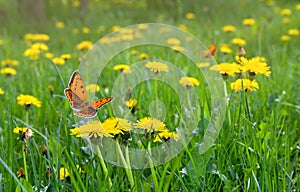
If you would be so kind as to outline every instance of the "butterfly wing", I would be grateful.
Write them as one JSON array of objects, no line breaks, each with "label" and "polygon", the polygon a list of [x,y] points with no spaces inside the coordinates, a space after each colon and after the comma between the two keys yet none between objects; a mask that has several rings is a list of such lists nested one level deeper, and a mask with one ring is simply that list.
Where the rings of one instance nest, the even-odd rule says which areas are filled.
[{"label": "butterfly wing", "polygon": [[76,110],[79,110],[83,102],[71,89],[67,88],[64,90],[66,97],[67,97],[72,108]]},{"label": "butterfly wing", "polygon": [[211,43],[208,51],[203,51],[199,53],[207,59],[212,59],[215,54],[217,49],[216,48],[215,44],[212,42]]},{"label": "butterfly wing", "polygon": [[74,71],[74,73],[73,73],[69,83],[69,89],[78,96],[81,100],[86,101],[87,101],[87,94],[86,89],[84,85],[84,83],[80,74],[78,71]]},{"label": "butterfly wing", "polygon": [[112,97],[108,97],[108,98],[99,99],[91,103],[90,106],[94,108],[94,109],[98,109],[104,105],[112,101],[113,98]]},{"label": "butterfly wing", "polygon": [[95,117],[97,113],[97,109],[96,109],[91,106],[88,106],[83,109],[76,112],[75,111],[75,115],[82,117],[91,118]]}]

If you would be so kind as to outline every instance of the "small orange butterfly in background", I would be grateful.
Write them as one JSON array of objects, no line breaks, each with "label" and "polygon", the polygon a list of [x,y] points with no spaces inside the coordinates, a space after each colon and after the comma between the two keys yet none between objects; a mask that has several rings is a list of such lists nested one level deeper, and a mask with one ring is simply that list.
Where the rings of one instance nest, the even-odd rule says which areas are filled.
[{"label": "small orange butterfly in background", "polygon": [[217,49],[216,48],[215,44],[212,42],[211,41],[210,46],[208,51],[203,51],[199,53],[207,59],[212,59],[215,54]]},{"label": "small orange butterfly in background", "polygon": [[113,98],[111,97],[100,99],[97,100],[91,103],[87,101],[87,94],[85,86],[80,74],[78,71],[74,71],[74,72],[71,77],[69,84],[69,88],[65,88],[64,92],[69,101],[71,107],[76,111],[75,115],[88,118],[92,118],[96,116],[98,109],[107,103],[111,102]]}]

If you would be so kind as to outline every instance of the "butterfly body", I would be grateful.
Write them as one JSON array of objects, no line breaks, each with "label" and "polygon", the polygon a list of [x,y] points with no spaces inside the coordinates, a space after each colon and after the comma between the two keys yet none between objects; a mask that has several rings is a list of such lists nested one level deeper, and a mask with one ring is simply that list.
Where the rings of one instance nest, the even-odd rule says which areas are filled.
[{"label": "butterfly body", "polygon": [[83,117],[90,118],[95,117],[98,111],[98,109],[107,103],[113,100],[112,99],[111,97],[100,99],[97,100],[91,103],[87,101],[87,94],[86,89],[84,85],[84,83],[78,71],[75,71],[72,76],[69,83],[69,88],[64,89],[64,92],[69,101],[70,105],[75,112],[75,115]]}]

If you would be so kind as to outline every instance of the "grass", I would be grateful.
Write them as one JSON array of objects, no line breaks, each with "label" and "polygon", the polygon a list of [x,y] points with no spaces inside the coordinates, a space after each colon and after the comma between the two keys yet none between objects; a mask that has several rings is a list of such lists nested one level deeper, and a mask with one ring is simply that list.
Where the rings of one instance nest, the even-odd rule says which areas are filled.
[{"label": "grass", "polygon": [[[300,60],[299,36],[290,36],[291,40],[285,43],[279,39],[292,28],[299,29],[298,20],[300,13],[296,8],[297,1],[282,2],[276,0],[272,6],[263,1],[190,1],[177,1],[177,6],[169,2],[162,7],[147,7],[146,1],[139,1],[129,6],[116,1],[103,2],[90,1],[89,11],[83,13],[69,4],[58,1],[46,4],[47,22],[41,25],[24,23],[16,10],[17,2],[0,1],[6,16],[1,22],[0,37],[3,43],[0,47],[0,60],[11,58],[19,61],[19,65],[15,67],[17,74],[12,76],[0,75],[0,87],[5,92],[0,97],[1,114],[0,119],[0,189],[7,191],[24,190],[47,191],[298,191],[300,187],[299,146],[299,121],[300,85],[298,81],[300,68],[298,64]],[[116,64],[126,63],[132,66],[138,62],[145,63],[129,52],[133,48],[142,53],[147,53],[153,59],[167,61],[170,68],[173,62],[184,73],[200,80],[200,86],[191,89],[196,91],[197,98],[182,105],[180,96],[187,95],[186,91],[177,92],[170,84],[152,79],[130,87],[132,92],[130,97],[137,99],[138,103],[133,119],[139,119],[150,116],[166,117],[161,119],[167,126],[169,130],[174,131],[181,126],[180,121],[186,118],[182,110],[200,105],[194,116],[200,119],[194,136],[177,156],[170,158],[171,153],[162,153],[163,157],[171,159],[154,167],[139,169],[130,169],[133,165],[146,164],[156,164],[155,160],[149,159],[145,162],[133,161],[131,156],[126,155],[127,150],[125,146],[121,154],[117,147],[112,147],[107,138],[103,138],[99,146],[100,151],[92,150],[92,143],[88,140],[70,135],[70,130],[79,120],[74,114],[63,91],[67,86],[73,71],[80,67],[79,61],[86,52],[77,51],[76,45],[86,39],[94,43],[110,32],[114,24],[122,27],[143,22],[158,22],[178,26],[185,23],[189,31],[207,46],[212,40],[217,45],[218,51],[215,57],[216,63],[233,62],[237,51],[236,46],[230,44],[232,38],[241,37],[247,41],[245,48],[248,57],[261,56],[265,57],[272,72],[270,77],[257,75],[258,90],[251,92],[235,92],[230,89],[230,83],[236,79],[231,76],[225,83],[228,99],[223,125],[213,145],[204,154],[200,153],[198,145],[203,139],[211,115],[213,105],[210,100],[210,91],[203,72],[199,71],[190,59],[165,47],[150,45],[138,46],[124,51],[110,59],[97,82],[101,91],[96,93],[96,98],[115,96],[114,103],[109,104],[100,109],[97,116],[102,122],[106,119],[122,112],[114,110],[121,106],[128,88],[126,83],[135,82],[135,78],[120,82],[121,89],[114,93],[115,83],[122,74],[112,69]],[[22,55],[27,46],[23,38],[26,33],[47,33],[51,39],[47,44],[50,52],[57,56],[66,53],[71,54],[71,58],[62,66],[55,66],[50,59],[40,56],[38,60],[32,60]],[[159,144],[151,142],[151,133],[124,134],[133,140],[128,144],[132,148],[146,149]],[[28,110],[17,104],[16,97],[21,94],[29,94],[39,99],[43,103],[41,108],[33,106]],[[29,138],[26,143],[19,140],[19,135],[12,132],[15,127],[28,127],[34,130],[34,137]],[[228,43],[233,50],[233,54],[223,55],[218,48],[224,43]],[[238,30],[234,33],[226,33],[222,31],[222,26],[233,23]],[[253,17],[257,22],[254,26],[247,27],[242,24],[243,19]],[[103,162],[101,158],[123,157],[114,163]],[[60,170],[63,166],[69,173],[68,178],[60,179]],[[292,10],[292,16],[282,16],[279,11],[285,8]],[[24,178],[18,178],[17,172],[26,166],[27,174]],[[184,17],[187,12],[196,13],[196,19],[190,21]],[[55,28],[56,21],[63,21],[65,25],[64,29]],[[179,73],[167,74],[174,83]],[[85,34],[81,32],[82,27],[89,27],[91,33]],[[284,18],[290,18],[290,24],[281,23]],[[50,84],[54,88],[52,96],[48,88]],[[84,81],[94,81],[84,74]],[[76,34],[73,32],[75,27],[80,31]],[[144,79],[141,72],[137,79]],[[135,72],[139,72],[143,69],[137,67]],[[16,17],[8,17],[8,12]],[[128,169],[116,165],[126,165]],[[178,84],[181,90],[187,90]],[[157,99],[163,102],[164,106],[159,103]],[[185,127],[189,131],[194,128]]]}]

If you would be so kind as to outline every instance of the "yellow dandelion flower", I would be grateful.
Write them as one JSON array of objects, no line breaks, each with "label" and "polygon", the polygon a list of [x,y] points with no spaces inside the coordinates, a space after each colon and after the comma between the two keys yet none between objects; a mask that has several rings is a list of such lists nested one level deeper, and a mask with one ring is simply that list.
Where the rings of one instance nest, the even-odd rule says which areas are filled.
[{"label": "yellow dandelion flower", "polygon": [[113,117],[114,118],[109,118],[105,120],[102,124],[103,127],[106,132],[112,135],[116,135],[128,131],[132,129],[132,126],[130,122],[126,119],[119,118]]},{"label": "yellow dandelion flower", "polygon": [[227,46],[229,45],[222,45],[220,48],[220,52],[224,53],[225,54],[231,54],[232,52],[232,50]]},{"label": "yellow dandelion flower", "polygon": [[86,91],[92,93],[94,93],[99,92],[100,88],[97,84],[90,84],[86,85]]},{"label": "yellow dandelion flower", "polygon": [[127,74],[131,73],[131,70],[129,65],[123,64],[118,64],[120,65],[115,65],[113,68],[113,70],[117,70],[115,71],[119,70],[123,72],[125,74]]},{"label": "yellow dandelion flower", "polygon": [[145,53],[141,53],[138,58],[140,59],[138,60],[144,60],[149,58],[149,55]]},{"label": "yellow dandelion flower", "polygon": [[194,13],[190,12],[189,12],[185,14],[186,19],[192,20],[195,19],[196,15]]},{"label": "yellow dandelion flower", "polygon": [[44,54],[45,58],[50,59],[52,59],[54,56],[54,54],[49,52],[47,52]]},{"label": "yellow dandelion flower", "polygon": [[65,24],[62,22],[56,22],[55,26],[57,27],[55,28],[60,28],[60,29],[65,27]]},{"label": "yellow dandelion flower", "polygon": [[1,61],[1,65],[6,67],[11,66],[17,66],[19,63],[19,61],[12,59],[6,59]]},{"label": "yellow dandelion flower", "polygon": [[182,30],[187,32],[188,31],[188,27],[184,24],[180,24],[178,27]]},{"label": "yellow dandelion flower", "polygon": [[104,37],[100,39],[100,43],[103,44],[110,44],[111,43],[111,39],[107,37]]},{"label": "yellow dandelion flower", "polygon": [[200,83],[199,82],[196,78],[190,77],[182,77],[179,81],[180,84],[184,86],[190,87],[195,86],[199,86]]},{"label": "yellow dandelion flower", "polygon": [[82,33],[87,34],[91,33],[90,32],[90,29],[87,27],[83,27],[82,29]]},{"label": "yellow dandelion flower", "polygon": [[235,45],[241,46],[242,47],[246,45],[246,41],[244,39],[240,38],[233,38],[231,42]]},{"label": "yellow dandelion flower", "polygon": [[240,73],[240,69],[238,65],[235,63],[221,63],[217,65],[215,65],[210,67],[210,70],[217,71],[218,71],[223,75],[227,76],[228,75],[232,76],[236,74],[236,73]]},{"label": "yellow dandelion flower", "polygon": [[63,54],[59,57],[65,60],[67,60],[71,58],[71,54]]},{"label": "yellow dandelion flower", "polygon": [[300,10],[300,4],[297,4],[296,7],[297,10]]},{"label": "yellow dandelion flower", "polygon": [[72,6],[76,8],[80,6],[80,0],[73,0],[72,2]]},{"label": "yellow dandelion flower", "polygon": [[137,100],[135,99],[130,99],[124,102],[124,103],[128,108],[132,108],[136,106],[137,104]]},{"label": "yellow dandelion flower", "polygon": [[290,19],[288,18],[284,18],[282,21],[283,24],[289,24],[290,23]]},{"label": "yellow dandelion flower", "polygon": [[164,123],[159,120],[155,118],[148,117],[144,117],[146,118],[143,118],[137,121],[137,122],[134,126],[134,128],[139,128],[147,130],[148,132],[153,131],[168,131],[168,129],[166,127],[165,123]]},{"label": "yellow dandelion flower", "polygon": [[280,13],[282,16],[288,16],[292,14],[292,11],[289,9],[282,9]]},{"label": "yellow dandelion flower", "polygon": [[60,170],[59,175],[60,173],[60,180],[64,180],[66,178],[70,176],[70,175],[67,169],[63,167],[61,167]]},{"label": "yellow dandelion flower", "polygon": [[235,32],[236,31],[236,27],[232,25],[227,25],[223,26],[222,30],[225,32]]},{"label": "yellow dandelion flower", "polygon": [[131,34],[123,34],[120,36],[121,40],[128,41],[130,41],[134,39],[134,36]]},{"label": "yellow dandelion flower", "polygon": [[122,27],[115,25],[111,28],[111,30],[109,31],[113,32],[117,31]]},{"label": "yellow dandelion flower", "polygon": [[148,28],[149,26],[146,24],[138,24],[138,29],[139,29],[143,30]]},{"label": "yellow dandelion flower", "polygon": [[32,60],[36,60],[38,59],[41,52],[39,49],[37,49],[29,48],[25,50],[23,54],[25,57],[28,57]]},{"label": "yellow dandelion flower", "polygon": [[179,39],[175,38],[168,38],[167,41],[168,44],[173,45],[180,45],[181,41]]},{"label": "yellow dandelion flower", "polygon": [[77,50],[81,51],[84,50],[88,50],[92,49],[93,45],[93,43],[89,41],[83,41],[76,45]]},{"label": "yellow dandelion flower", "polygon": [[32,44],[30,48],[32,49],[36,49],[42,51],[48,51],[48,46],[44,43],[35,43],[33,44]]},{"label": "yellow dandelion flower", "polygon": [[28,43],[34,41],[48,41],[50,40],[50,36],[46,34],[36,34],[28,33],[24,35],[24,41]]},{"label": "yellow dandelion flower", "polygon": [[90,121],[87,123],[81,126],[74,129],[71,129],[71,134],[77,137],[88,137],[92,138],[105,137],[111,137],[114,135],[110,135],[112,134],[106,132],[102,125],[100,121],[96,120],[94,121]]},{"label": "yellow dandelion flower", "polygon": [[17,96],[17,102],[19,105],[23,105],[28,106],[35,105],[37,107],[41,107],[41,101],[40,101],[36,98],[35,97],[30,95],[26,95],[20,94],[21,95]]},{"label": "yellow dandelion flower", "polygon": [[65,64],[65,60],[59,57],[56,57],[52,59],[53,63],[57,65],[64,65]]},{"label": "yellow dandelion flower", "polygon": [[3,95],[5,93],[1,87],[0,90],[0,95]]},{"label": "yellow dandelion flower", "polygon": [[231,83],[231,89],[235,91],[236,92],[244,90],[247,91],[254,91],[258,89],[259,89],[259,84],[254,80],[252,81],[248,79],[237,79],[235,82]]},{"label": "yellow dandelion flower", "polygon": [[172,49],[176,52],[183,52],[185,50],[184,47],[178,45],[174,45],[170,48]]},{"label": "yellow dandelion flower", "polygon": [[294,36],[298,36],[299,34],[299,30],[297,29],[289,29],[288,31],[288,35]]},{"label": "yellow dandelion flower", "polygon": [[0,39],[0,46],[3,45],[3,41],[4,40]]},{"label": "yellow dandelion flower", "polygon": [[281,37],[281,41],[290,41],[290,39],[291,39],[289,35],[282,35]]},{"label": "yellow dandelion flower", "polygon": [[24,128],[17,127],[13,129],[13,133],[15,133],[19,135],[21,139],[22,140],[27,139],[27,140],[31,137],[32,137],[34,133],[30,128],[22,127]]},{"label": "yellow dandelion flower", "polygon": [[172,138],[173,139],[177,141],[179,140],[179,135],[176,133],[174,132],[165,131],[158,133],[155,137],[153,141],[154,142],[162,142],[162,138],[164,140],[168,140]]},{"label": "yellow dandelion flower", "polygon": [[200,62],[202,63],[198,63],[197,66],[199,68],[205,68],[210,66],[210,63],[208,62]]},{"label": "yellow dandelion flower", "polygon": [[134,50],[136,49],[130,51],[131,56],[132,55],[137,55],[139,53],[138,50]]},{"label": "yellow dandelion flower", "polygon": [[160,62],[154,61],[150,61],[146,63],[145,66],[147,68],[148,68],[152,71],[156,73],[161,72],[168,72],[168,66],[165,64]]},{"label": "yellow dandelion flower", "polygon": [[251,73],[255,73],[252,75],[261,74],[262,74],[269,77],[271,73],[270,68],[265,62],[266,61],[262,61],[260,57],[256,57],[251,59],[248,59],[244,57],[241,57],[239,62],[242,66],[242,71],[245,72],[249,71]]},{"label": "yellow dandelion flower", "polygon": [[17,72],[14,68],[8,67],[4,67],[6,68],[2,68],[0,71],[0,74],[3,74],[8,76],[12,75],[16,75],[17,73]]},{"label": "yellow dandelion flower", "polygon": [[255,24],[256,23],[255,19],[251,18],[248,18],[243,20],[243,25],[247,26],[251,26]]}]

